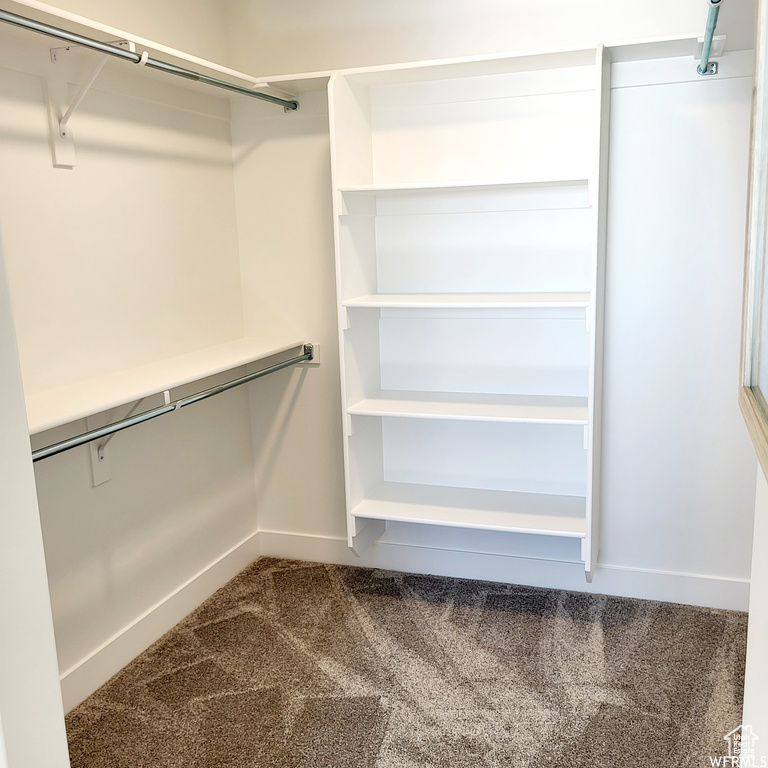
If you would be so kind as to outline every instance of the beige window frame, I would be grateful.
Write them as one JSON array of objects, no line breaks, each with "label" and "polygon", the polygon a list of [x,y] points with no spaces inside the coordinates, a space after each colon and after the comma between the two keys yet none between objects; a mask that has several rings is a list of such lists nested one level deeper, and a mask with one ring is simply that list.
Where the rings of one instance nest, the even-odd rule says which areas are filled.
[{"label": "beige window frame", "polygon": [[753,85],[753,104],[750,155],[748,210],[745,270],[739,404],[743,413],[763,471],[768,476],[768,380],[760,382],[760,353],[768,357],[768,337],[761,339],[760,326],[768,328],[768,222],[768,101],[765,91],[768,86],[768,0],[759,0],[757,11],[755,51],[755,75]]}]

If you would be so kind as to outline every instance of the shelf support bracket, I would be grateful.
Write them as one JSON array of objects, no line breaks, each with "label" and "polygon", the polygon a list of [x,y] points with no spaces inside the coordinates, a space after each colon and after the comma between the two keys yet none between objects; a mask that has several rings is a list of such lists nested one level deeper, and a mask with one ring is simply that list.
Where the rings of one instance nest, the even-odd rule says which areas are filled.
[{"label": "shelf support bracket", "polygon": [[76,96],[65,113],[61,118],[58,125],[60,137],[67,139],[68,134],[68,123],[71,118],[91,88],[107,61],[108,55],[105,54],[100,57],[99,61],[93,71]]},{"label": "shelf support bracket", "polygon": [[[105,450],[107,445],[114,437],[115,433],[111,433],[101,442],[100,442],[96,448],[97,457],[99,462],[105,461]],[[123,418],[126,419],[131,417],[141,405],[144,401],[145,397],[137,400]]]},{"label": "shelf support bracket", "polygon": [[[112,433],[99,443],[94,441],[89,444],[89,453],[92,475],[92,487],[96,487],[111,480],[111,469],[110,462],[105,450],[114,433]],[[114,411],[109,411],[104,413],[87,417],[86,422],[89,429],[95,429],[106,425]],[[144,400],[143,397],[133,405],[126,416],[127,418],[134,414]]]},{"label": "shelf support bracket", "polygon": [[[73,136],[68,123],[93,85],[110,56],[103,54],[90,75],[68,107],[64,109],[68,94],[67,82],[61,75],[47,80],[47,91],[49,122],[54,167],[72,169],[75,165],[75,156]],[[76,44],[68,46],[50,49],[51,62],[57,63],[63,53],[78,47]],[[124,48],[135,54],[135,44],[127,40],[111,41],[110,45]]]}]

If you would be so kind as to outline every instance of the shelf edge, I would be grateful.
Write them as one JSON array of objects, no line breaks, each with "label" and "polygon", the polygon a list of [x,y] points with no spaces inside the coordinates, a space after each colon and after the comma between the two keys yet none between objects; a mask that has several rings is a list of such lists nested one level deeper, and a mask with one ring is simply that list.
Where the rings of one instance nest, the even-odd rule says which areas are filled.
[{"label": "shelf edge", "polygon": [[[109,374],[103,377],[94,377],[67,385],[57,389],[52,389],[30,394],[26,396],[28,425],[30,435],[34,435],[147,397],[215,375],[256,362],[301,346],[306,340],[291,340],[267,346],[254,354],[235,357],[231,360],[189,373],[169,377],[158,384],[157,379],[151,380],[149,384],[93,401],[95,405],[89,406],[80,405],[67,409],[62,409],[58,415],[50,416],[51,408],[44,408],[50,413],[35,417],[35,399],[54,396],[58,392],[64,395],[81,387],[97,385],[102,378],[118,377],[120,373],[127,374],[160,366],[169,361],[161,361],[143,366],[137,366],[118,373]],[[168,360],[178,360],[244,340],[237,339],[226,343],[180,355]]]},{"label": "shelf edge", "polygon": [[380,514],[369,514],[352,510],[351,514],[352,518],[378,520],[458,528],[469,528],[477,530],[486,530],[513,533],[520,533],[532,535],[539,535],[581,539],[585,538],[586,532],[568,531],[540,528],[531,528],[519,526],[505,526],[489,524],[480,524],[463,521],[450,521],[442,520],[438,521],[426,518]]}]

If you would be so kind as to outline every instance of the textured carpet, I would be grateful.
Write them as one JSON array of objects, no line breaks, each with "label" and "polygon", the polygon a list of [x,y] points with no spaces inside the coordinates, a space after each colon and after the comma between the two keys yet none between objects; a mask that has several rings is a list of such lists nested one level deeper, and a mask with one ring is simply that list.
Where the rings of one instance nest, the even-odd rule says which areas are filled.
[{"label": "textured carpet", "polygon": [[526,587],[261,558],[66,717],[73,768],[417,768],[480,768],[522,766],[598,768],[653,768],[710,765],[708,756],[723,754],[723,735],[740,723],[747,614]]}]

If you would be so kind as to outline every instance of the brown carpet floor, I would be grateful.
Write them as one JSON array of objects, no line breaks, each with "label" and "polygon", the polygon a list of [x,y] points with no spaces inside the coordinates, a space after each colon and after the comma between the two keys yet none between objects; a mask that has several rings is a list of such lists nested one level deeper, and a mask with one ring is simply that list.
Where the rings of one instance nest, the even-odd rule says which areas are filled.
[{"label": "brown carpet floor", "polygon": [[741,613],[534,588],[264,558],[248,568],[70,714],[67,719],[72,768],[489,768],[519,766],[641,768],[711,765],[707,756],[723,754],[723,735],[740,723],[747,617]]}]

